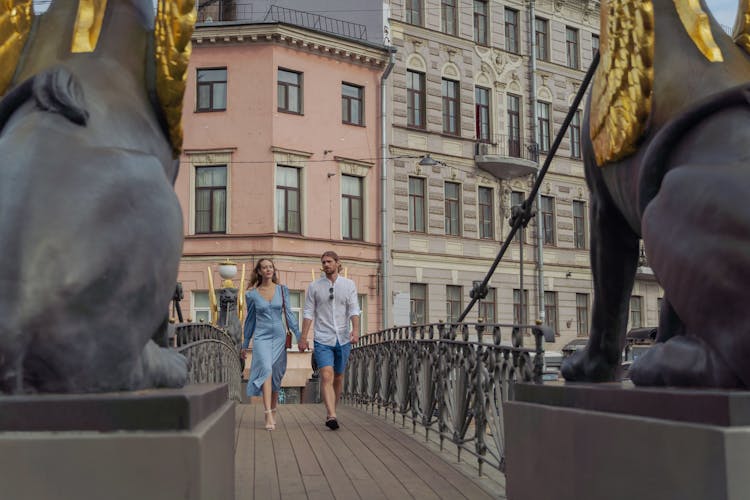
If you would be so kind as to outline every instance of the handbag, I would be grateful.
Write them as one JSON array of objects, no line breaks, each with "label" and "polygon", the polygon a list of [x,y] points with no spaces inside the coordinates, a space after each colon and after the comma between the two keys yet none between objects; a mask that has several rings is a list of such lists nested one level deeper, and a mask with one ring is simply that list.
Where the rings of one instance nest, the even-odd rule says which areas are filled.
[{"label": "handbag", "polygon": [[285,347],[287,349],[292,349],[292,333],[287,324],[286,319],[286,310],[285,295],[283,287],[282,290],[282,319],[286,330]]}]

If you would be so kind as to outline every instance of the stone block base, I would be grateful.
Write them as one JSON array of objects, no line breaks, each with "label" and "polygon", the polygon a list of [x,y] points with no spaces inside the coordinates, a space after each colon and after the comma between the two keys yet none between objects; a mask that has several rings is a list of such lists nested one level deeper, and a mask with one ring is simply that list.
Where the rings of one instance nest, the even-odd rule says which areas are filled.
[{"label": "stone block base", "polygon": [[515,401],[504,404],[505,416],[507,497],[512,500],[535,500],[546,498],[578,500],[624,499],[734,500],[747,499],[750,492],[750,430],[747,411],[750,393],[734,391],[703,391],[668,389],[641,389],[612,384],[569,384],[561,386],[535,386],[518,384]]},{"label": "stone block base", "polygon": [[[2,398],[1,406],[7,421],[0,420],[0,476],[1,497],[15,500],[72,499],[230,499],[234,498],[234,454],[235,430],[234,403],[227,400],[226,386],[204,384],[177,390],[160,390],[90,395],[46,395]],[[25,414],[31,421],[26,427],[19,421],[8,418],[15,404],[18,414]],[[74,418],[79,410],[80,418]]]}]

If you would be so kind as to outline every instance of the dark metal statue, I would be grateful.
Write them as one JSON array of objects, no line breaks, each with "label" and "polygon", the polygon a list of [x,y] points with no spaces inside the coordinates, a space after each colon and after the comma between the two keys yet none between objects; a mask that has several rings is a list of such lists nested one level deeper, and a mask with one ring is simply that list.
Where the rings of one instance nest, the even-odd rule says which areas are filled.
[{"label": "dark metal statue", "polygon": [[734,43],[709,15],[704,3],[685,0],[610,0],[602,2],[601,61],[591,94],[584,127],[587,131],[584,150],[587,183],[591,190],[591,260],[595,287],[591,334],[587,348],[566,360],[561,371],[568,381],[612,381],[616,376],[625,339],[629,303],[639,256],[639,240],[642,236],[649,263],[665,291],[656,345],[634,362],[629,373],[637,385],[750,388],[750,107],[750,61],[748,54],[748,13],[740,12]]},{"label": "dark metal statue", "polygon": [[238,288],[222,288],[219,293],[219,316],[218,323],[219,327],[224,328],[235,343],[239,352],[241,346],[243,331],[239,316],[238,301]]},{"label": "dark metal statue", "polygon": [[31,0],[5,0],[0,3],[0,100],[0,389],[4,392],[88,392],[184,385],[187,374],[187,360],[174,350],[160,347],[151,339],[161,337],[167,326],[168,305],[173,295],[182,246],[182,213],[173,189],[181,146],[180,112],[194,16],[192,0],[161,0],[155,19],[152,0],[55,0],[44,15],[34,16]]}]

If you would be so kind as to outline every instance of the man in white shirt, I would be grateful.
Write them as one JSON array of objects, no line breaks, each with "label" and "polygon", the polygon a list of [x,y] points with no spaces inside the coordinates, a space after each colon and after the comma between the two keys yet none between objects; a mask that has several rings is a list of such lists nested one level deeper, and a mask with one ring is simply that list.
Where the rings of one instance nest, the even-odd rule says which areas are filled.
[{"label": "man in white shirt", "polygon": [[359,330],[360,312],[355,282],[339,275],[341,268],[340,259],[334,251],[325,251],[320,259],[325,276],[312,282],[307,289],[301,339],[298,346],[303,350],[308,348],[307,340],[310,327],[313,323],[314,356],[319,370],[321,382],[321,395],[327,411],[325,425],[335,431],[339,426],[336,416],[336,406],[343,389],[343,378],[352,344],[356,344],[359,339]]}]

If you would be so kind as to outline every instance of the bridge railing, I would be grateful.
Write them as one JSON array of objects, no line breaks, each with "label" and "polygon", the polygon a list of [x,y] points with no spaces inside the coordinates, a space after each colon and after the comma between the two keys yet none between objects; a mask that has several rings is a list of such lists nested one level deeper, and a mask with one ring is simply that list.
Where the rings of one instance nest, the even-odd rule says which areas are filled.
[{"label": "bridge railing", "polygon": [[[396,327],[363,336],[352,351],[344,381],[344,398],[349,404],[366,406],[372,411],[392,413],[393,421],[400,414],[403,425],[410,419],[414,433],[418,424],[423,428],[427,440],[430,430],[438,433],[441,449],[446,439],[456,445],[459,460],[463,450],[476,457],[480,474],[485,463],[501,471],[505,470],[505,450],[503,402],[513,399],[514,385],[517,381],[541,383],[543,367],[543,339],[554,340],[554,334],[548,327],[475,323],[439,324]],[[534,348],[523,348],[524,337],[531,335],[534,340]]]},{"label": "bridge railing", "polygon": [[207,323],[184,323],[175,325],[175,333],[173,339],[173,346],[187,358],[189,363],[188,384],[201,383],[227,383],[229,388],[229,398],[237,402],[241,400],[240,392],[241,388],[241,370],[240,355],[231,337],[223,330]]}]

